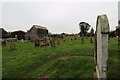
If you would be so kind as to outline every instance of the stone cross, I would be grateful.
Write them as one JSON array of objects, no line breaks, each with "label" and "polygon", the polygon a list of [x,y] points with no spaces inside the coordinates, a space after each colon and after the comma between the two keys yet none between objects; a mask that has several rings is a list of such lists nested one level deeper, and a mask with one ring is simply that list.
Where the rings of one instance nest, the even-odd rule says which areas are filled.
[{"label": "stone cross", "polygon": [[108,70],[107,66],[108,67],[107,63],[108,59],[108,38],[109,28],[109,24],[108,19],[106,15],[101,15],[97,17],[96,31],[97,43],[97,61],[96,59],[97,63],[96,68],[97,77],[100,79],[106,79],[107,77],[107,68]]}]

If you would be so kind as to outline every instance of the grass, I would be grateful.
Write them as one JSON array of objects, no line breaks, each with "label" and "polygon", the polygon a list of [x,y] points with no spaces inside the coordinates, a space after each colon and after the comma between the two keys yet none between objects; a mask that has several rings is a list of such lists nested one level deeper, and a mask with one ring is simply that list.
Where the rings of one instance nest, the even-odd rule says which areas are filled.
[{"label": "grass", "polygon": [[[71,38],[66,36],[65,41],[66,39],[65,43],[61,38],[60,43],[60,45],[56,45],[56,48],[51,48],[50,46],[44,47],[34,47],[34,43],[32,42],[27,42],[23,43],[19,42],[15,42],[17,49],[18,50],[12,51],[9,48],[9,46],[10,42],[7,43],[7,46],[2,48],[3,62],[3,68],[2,66],[3,74],[3,78],[41,78],[39,77],[45,75],[49,78],[92,78],[93,76],[93,72],[95,68],[93,54],[94,56],[94,43],[90,43],[90,39],[86,39],[85,37],[85,44],[82,45],[81,42],[81,38],[77,36],[77,40],[74,40],[74,37],[72,37],[73,39],[72,45],[70,45],[69,39]],[[110,39],[109,52],[110,52],[109,63],[109,67],[108,76],[113,78],[119,76],[119,73],[117,76],[116,74],[120,71],[116,70],[119,62],[118,57],[118,52],[117,54],[118,49],[117,47],[117,43],[115,39]],[[62,56],[64,58],[65,56],[69,58],[65,59],[61,59]]]}]

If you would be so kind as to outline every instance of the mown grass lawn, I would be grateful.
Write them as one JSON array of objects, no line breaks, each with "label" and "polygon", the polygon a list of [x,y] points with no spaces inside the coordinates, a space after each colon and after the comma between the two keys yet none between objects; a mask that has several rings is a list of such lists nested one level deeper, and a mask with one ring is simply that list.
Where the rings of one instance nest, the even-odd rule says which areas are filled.
[{"label": "mown grass lawn", "polygon": [[[23,43],[19,42],[15,42],[17,49],[18,50],[12,51],[9,48],[9,46],[10,42],[7,43],[7,46],[2,48],[3,63],[2,67],[3,73],[3,78],[38,78],[42,77],[53,78],[92,78],[93,76],[93,72],[95,68],[93,54],[94,56],[94,43],[90,43],[90,39],[85,38],[85,44],[82,45],[81,42],[81,38],[77,36],[77,40],[74,40],[74,37],[72,37],[73,41],[73,43],[71,46],[69,40],[70,37],[66,37],[65,39],[66,41],[64,42],[61,38],[60,43],[60,45],[56,45],[56,48],[51,48],[50,46],[44,47],[34,47],[34,43],[32,42],[27,42]],[[117,73],[119,73],[118,68],[118,64],[120,61],[118,58],[118,52],[117,54],[118,49],[117,42],[115,39],[110,39],[109,43],[109,50],[110,54],[109,61],[108,60],[109,67],[108,76],[111,77],[118,77]]]}]

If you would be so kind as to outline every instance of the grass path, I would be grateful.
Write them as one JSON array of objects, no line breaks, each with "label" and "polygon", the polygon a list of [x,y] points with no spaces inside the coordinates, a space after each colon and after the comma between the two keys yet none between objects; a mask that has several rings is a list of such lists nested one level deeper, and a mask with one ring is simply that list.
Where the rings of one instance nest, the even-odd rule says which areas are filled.
[{"label": "grass path", "polygon": [[[90,55],[65,55],[67,56],[63,56],[53,59],[42,65],[40,64],[37,66],[35,66],[37,67],[32,70],[26,73],[25,74],[26,75],[22,77],[24,77],[28,76],[26,77],[31,76],[31,72],[32,74],[40,68],[44,67],[48,65],[48,63],[52,63],[58,60],[58,59],[61,60],[66,60],[71,58],[72,57],[78,58],[79,57],[94,57]],[[42,75],[41,74],[41,76],[42,76]],[[48,79],[48,76],[47,77]],[[23,74],[23,75],[24,75],[24,74]]]}]

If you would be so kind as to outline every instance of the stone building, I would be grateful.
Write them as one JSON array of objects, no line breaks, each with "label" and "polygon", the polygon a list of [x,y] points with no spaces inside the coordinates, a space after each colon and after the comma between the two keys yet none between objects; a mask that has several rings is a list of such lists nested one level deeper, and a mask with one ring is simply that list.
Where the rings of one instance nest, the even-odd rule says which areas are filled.
[{"label": "stone building", "polygon": [[48,29],[45,27],[40,26],[36,25],[33,25],[31,29],[28,31],[27,32],[25,36],[25,39],[28,40],[34,41],[34,40],[38,38],[39,39],[40,39],[48,35]]},{"label": "stone building", "polygon": [[14,39],[17,34],[17,38],[18,40],[25,39],[25,32],[20,30],[21,31],[17,31],[11,32],[12,39],[13,37]]},{"label": "stone building", "polygon": [[0,28],[0,38],[7,38],[8,36],[8,32],[2,28]]}]

